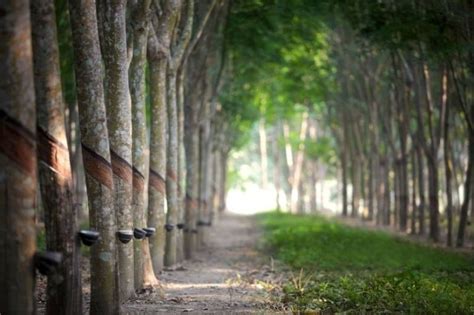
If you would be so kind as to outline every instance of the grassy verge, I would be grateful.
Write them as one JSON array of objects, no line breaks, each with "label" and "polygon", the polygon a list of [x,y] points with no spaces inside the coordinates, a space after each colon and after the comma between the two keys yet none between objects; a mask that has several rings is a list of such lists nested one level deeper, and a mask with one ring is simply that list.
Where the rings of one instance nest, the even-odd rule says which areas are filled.
[{"label": "grassy verge", "polygon": [[283,302],[296,311],[320,311],[324,313],[342,312],[355,313],[367,312],[372,313],[418,313],[429,314],[439,313],[452,314],[456,313],[467,314],[474,314],[474,257],[445,251],[404,241],[384,233],[348,227],[321,217],[311,216],[296,216],[272,212],[259,215],[258,219],[265,229],[265,244],[275,257],[297,270],[302,270],[285,286]]}]

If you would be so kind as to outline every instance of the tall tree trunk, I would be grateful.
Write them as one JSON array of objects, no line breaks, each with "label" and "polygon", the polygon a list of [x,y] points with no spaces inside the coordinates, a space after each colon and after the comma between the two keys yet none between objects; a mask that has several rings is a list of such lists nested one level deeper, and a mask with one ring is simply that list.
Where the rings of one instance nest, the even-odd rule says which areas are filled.
[{"label": "tall tree trunk", "polygon": [[[179,136],[179,113],[177,96],[179,91],[177,87],[178,70],[182,63],[185,51],[190,39],[191,35],[194,11],[194,0],[189,0],[185,3],[180,1],[170,1],[168,5],[175,22],[171,19],[171,27],[170,56],[167,71],[167,101],[168,133],[167,159],[166,170],[167,219],[168,227],[174,226],[166,234],[165,261],[165,265],[170,267],[176,264],[177,260],[178,242],[178,233],[177,224],[180,223],[181,209],[182,204],[179,191],[180,189],[178,174],[180,151],[182,142]],[[181,19],[177,18],[181,13]]]},{"label": "tall tree trunk", "polygon": [[345,148],[341,148],[340,153],[341,165],[342,187],[342,215],[347,217],[348,213],[348,180],[347,149]]},{"label": "tall tree trunk", "polygon": [[384,219],[383,221],[384,225],[389,226],[391,223],[391,211],[392,205],[391,200],[390,179],[390,169],[389,165],[390,165],[389,159],[386,159],[384,165],[385,165],[384,170],[384,177],[385,181],[384,186],[385,190],[384,191]]},{"label": "tall tree trunk", "polygon": [[148,41],[148,54],[150,74],[151,121],[150,134],[150,155],[148,195],[148,225],[156,228],[156,232],[150,239],[150,244],[153,267],[156,275],[163,269],[164,256],[165,234],[164,223],[165,225],[165,214],[164,209],[166,189],[165,183],[166,161],[166,63],[166,59],[155,55],[152,49],[157,47],[152,45],[154,41]]},{"label": "tall tree trunk", "polygon": [[413,147],[411,157],[411,175],[412,181],[411,190],[412,194],[411,225],[411,229],[410,233],[412,234],[416,234],[417,212],[418,212],[416,198],[417,200],[417,162],[416,149],[417,148]]},{"label": "tall tree trunk", "polygon": [[401,198],[400,197],[400,187],[401,183],[400,178],[400,161],[396,158],[393,164],[394,172],[394,208],[393,215],[394,217],[393,224],[395,227],[399,224],[400,202]]},{"label": "tall tree trunk", "polygon": [[317,178],[317,161],[313,160],[311,160],[310,162],[309,160],[311,167],[310,165],[309,186],[310,210],[313,214],[317,212],[317,204],[316,200],[318,195],[316,190]]},{"label": "tall tree trunk", "polygon": [[0,231],[2,236],[0,240],[0,314],[32,314],[34,310],[34,274],[33,259],[36,248],[35,215],[36,188],[37,184],[36,171],[36,121],[34,92],[29,1],[17,0],[0,1],[0,68],[2,72],[0,79],[0,195]]},{"label": "tall tree trunk", "polygon": [[[98,11],[103,19],[102,31],[103,35],[101,44],[105,68],[105,95],[112,165],[114,176],[114,204],[118,230],[132,230],[133,226],[132,205],[133,184],[132,151],[131,103],[128,80],[127,41],[126,30],[126,0],[108,0],[99,3]],[[134,293],[134,271],[133,242],[125,244],[118,242],[118,261],[119,297],[120,301],[124,301]]]},{"label": "tall tree trunk", "polygon": [[203,224],[209,218],[208,197],[208,180],[209,170],[210,150],[208,150],[210,143],[210,108],[210,104],[208,103],[203,105],[205,114],[203,115],[205,118],[200,129],[200,159],[199,186],[200,204],[198,218],[198,237],[197,241],[198,249],[204,244],[205,234],[205,227]]},{"label": "tall tree trunk", "polygon": [[92,314],[109,314],[118,313],[119,304],[116,277],[116,225],[114,209],[113,185],[113,177],[108,136],[107,121],[104,98],[102,63],[97,26],[96,6],[94,0],[82,4],[76,1],[70,1],[71,24],[73,32],[73,38],[76,80],[82,143],[82,149],[88,193],[91,227],[100,233],[100,240],[91,249],[91,302],[90,310]]},{"label": "tall tree trunk", "polygon": [[183,67],[180,67],[177,78],[177,95],[178,117],[178,199],[179,209],[178,224],[184,225],[177,231],[178,244],[177,251],[177,262],[180,262],[184,260],[184,233],[185,213],[185,194],[186,166],[186,162],[184,144],[184,76]]},{"label": "tall tree trunk", "polygon": [[165,195],[167,194],[166,189],[167,154],[167,98],[168,100],[167,74],[168,62],[173,60],[171,53],[171,39],[175,33],[181,2],[176,0],[163,2],[160,7],[159,18],[156,25],[149,30],[147,53],[150,66],[151,116],[150,152],[148,222],[151,226],[156,227],[156,233],[151,239],[151,249],[153,265],[156,274],[162,269],[164,264],[164,254],[166,238],[164,227],[165,223],[164,204]]},{"label": "tall tree trunk", "polygon": [[430,238],[435,242],[439,242],[439,212],[438,208],[439,208],[438,192],[439,188],[438,163],[435,161],[436,157],[430,154],[427,158],[428,172],[428,176],[429,182],[428,186],[430,210]]},{"label": "tall tree trunk", "polygon": [[356,156],[355,156],[351,159],[352,179],[352,207],[351,216],[354,217],[358,217],[359,215],[360,199],[361,177],[361,167],[360,158]]},{"label": "tall tree trunk", "polygon": [[447,110],[444,128],[444,156],[445,168],[446,190],[446,194],[447,202],[446,206],[447,224],[447,244],[450,248],[452,246],[453,222],[453,213],[452,190],[452,165],[450,148],[449,129],[449,106],[447,106],[446,109]]},{"label": "tall tree trunk", "polygon": [[220,212],[227,210],[226,205],[227,185],[227,174],[228,158],[229,152],[226,150],[227,151],[223,152],[223,157],[221,161],[222,174],[223,174],[221,181],[221,188],[222,186],[220,197],[221,202],[221,207]]},{"label": "tall tree trunk", "polygon": [[368,202],[368,215],[367,219],[371,221],[374,219],[375,207],[376,207],[375,202],[376,180],[375,181],[376,172],[374,164],[375,164],[374,158],[373,156],[369,156],[368,171],[368,197],[367,195]]},{"label": "tall tree trunk", "polygon": [[38,163],[40,184],[43,205],[45,213],[46,243],[48,250],[59,252],[63,255],[62,262],[57,272],[48,277],[47,288],[47,314],[58,314],[62,312],[68,314],[82,314],[81,280],[79,255],[80,255],[76,209],[74,205],[74,197],[73,184],[64,113],[65,106],[62,92],[54,0],[38,0],[31,2],[33,52],[37,114],[38,158],[40,163]]},{"label": "tall tree trunk", "polygon": [[188,97],[186,97],[185,108],[185,125],[184,136],[186,159],[187,162],[186,167],[186,201],[185,205],[186,207],[185,214],[186,218],[185,241],[184,239],[185,249],[185,257],[189,259],[194,257],[194,253],[196,248],[196,236],[197,228],[196,224],[198,211],[199,181],[198,183],[199,178],[198,174],[199,170],[199,136],[197,124],[197,116],[196,103]]},{"label": "tall tree trunk", "polygon": [[178,124],[176,94],[176,70],[168,68],[167,75],[167,106],[168,128],[167,156],[166,173],[166,186],[167,208],[167,214],[166,218],[167,224],[174,226],[166,234],[165,258],[164,262],[165,266],[171,267],[176,264],[177,234],[176,224],[177,224],[179,212],[178,205],[177,177],[178,163]]},{"label": "tall tree trunk", "polygon": [[302,197],[298,193],[299,188],[302,175],[304,156],[305,147],[304,142],[306,140],[308,127],[308,116],[309,118],[307,111],[303,115],[301,125],[299,137],[299,143],[295,161],[293,170],[292,174],[291,189],[291,207],[290,209],[291,213],[297,213],[298,199]]},{"label": "tall tree trunk", "polygon": [[268,185],[268,163],[267,144],[267,140],[264,120],[259,121],[259,138],[260,150],[261,172],[261,184],[262,188],[266,188]]},{"label": "tall tree trunk", "polygon": [[273,147],[273,157],[274,165],[273,169],[274,171],[273,178],[276,195],[276,209],[277,211],[281,211],[280,197],[281,185],[281,165],[280,150],[278,140],[278,127],[275,127],[274,131],[274,135],[272,143]]},{"label": "tall tree trunk", "polygon": [[[133,27],[132,33],[133,39],[133,55],[130,67],[130,73],[129,82],[132,106],[132,149],[133,171],[133,194],[132,207],[134,226],[141,228],[147,226],[146,196],[147,190],[145,178],[147,163],[147,154],[149,150],[147,141],[146,102],[145,88],[146,84],[145,71],[148,33],[149,25],[148,17],[151,0],[137,2],[132,9]],[[135,289],[139,289],[145,286],[154,285],[158,284],[153,268],[149,243],[149,239],[145,238],[142,242],[134,242],[134,279]]]},{"label": "tall tree trunk", "polygon": [[291,196],[292,178],[293,174],[292,174],[294,162],[293,159],[293,152],[292,147],[290,141],[290,128],[287,121],[284,121],[282,125],[282,132],[284,141],[285,153],[285,161],[283,171],[285,178],[285,183],[284,187],[288,209],[292,210],[291,209]]},{"label": "tall tree trunk", "polygon": [[473,185],[474,169],[474,132],[470,131],[468,150],[469,150],[468,162],[468,166],[465,179],[464,188],[464,199],[461,208],[460,218],[456,243],[456,247],[462,247],[464,244],[466,224],[467,226],[469,205],[470,202],[474,202],[474,200],[470,200],[471,197],[469,192],[474,189]]},{"label": "tall tree trunk", "polygon": [[402,156],[399,162],[399,199],[400,197],[399,204],[399,229],[404,232],[407,228],[408,222],[408,213],[409,197],[408,174],[408,163],[406,147],[406,138],[404,139],[401,151]]},{"label": "tall tree trunk", "polygon": [[424,169],[424,161],[421,147],[417,147],[416,152],[417,157],[418,177],[417,184],[418,182],[419,202],[418,209],[419,231],[420,236],[425,234],[425,192]]}]

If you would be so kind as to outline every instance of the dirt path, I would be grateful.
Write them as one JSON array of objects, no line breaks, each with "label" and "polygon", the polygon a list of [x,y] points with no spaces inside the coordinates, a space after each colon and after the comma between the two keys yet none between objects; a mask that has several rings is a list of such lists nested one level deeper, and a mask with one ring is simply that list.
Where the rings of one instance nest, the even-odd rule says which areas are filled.
[{"label": "dirt path", "polygon": [[145,292],[122,307],[122,311],[126,314],[136,314],[164,312],[168,314],[185,312],[198,313],[225,314],[241,314],[262,312],[267,302],[262,282],[273,275],[269,266],[265,264],[265,258],[259,255],[255,248],[260,235],[253,218],[249,216],[240,216],[228,213],[221,216],[218,223],[209,229],[206,246],[197,253],[196,258],[183,264],[184,270],[171,271],[164,271],[160,276],[165,294],[165,298],[160,297],[155,293]]}]

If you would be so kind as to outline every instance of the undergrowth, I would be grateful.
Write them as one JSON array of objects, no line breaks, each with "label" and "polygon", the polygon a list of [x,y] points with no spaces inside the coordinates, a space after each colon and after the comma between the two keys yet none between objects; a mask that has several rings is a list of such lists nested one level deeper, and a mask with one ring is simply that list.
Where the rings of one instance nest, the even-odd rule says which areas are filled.
[{"label": "undergrowth", "polygon": [[382,232],[369,231],[358,228],[351,228],[319,216],[298,216],[272,212],[259,215],[259,220],[265,229],[265,245],[280,260],[299,272],[291,278],[285,286],[282,301],[290,309],[297,312],[308,312],[313,311],[325,313],[345,312],[350,313],[377,313],[474,314],[474,257],[430,247],[403,240]]}]

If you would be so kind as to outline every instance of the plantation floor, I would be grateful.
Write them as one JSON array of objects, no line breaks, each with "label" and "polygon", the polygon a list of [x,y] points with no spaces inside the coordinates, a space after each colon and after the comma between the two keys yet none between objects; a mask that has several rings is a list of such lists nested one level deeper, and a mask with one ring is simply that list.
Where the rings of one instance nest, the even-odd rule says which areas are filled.
[{"label": "plantation floor", "polygon": [[164,271],[159,277],[163,286],[164,298],[155,293],[146,291],[122,306],[123,313],[130,314],[154,313],[158,312],[175,313],[188,312],[192,313],[231,314],[241,314],[261,312],[269,306],[265,294],[266,290],[262,287],[262,283],[268,283],[275,275],[268,264],[268,260],[255,249],[261,235],[255,223],[255,218],[226,213],[222,215],[217,223],[208,230],[207,243],[196,255],[195,259],[184,262],[183,267],[175,271]]}]

